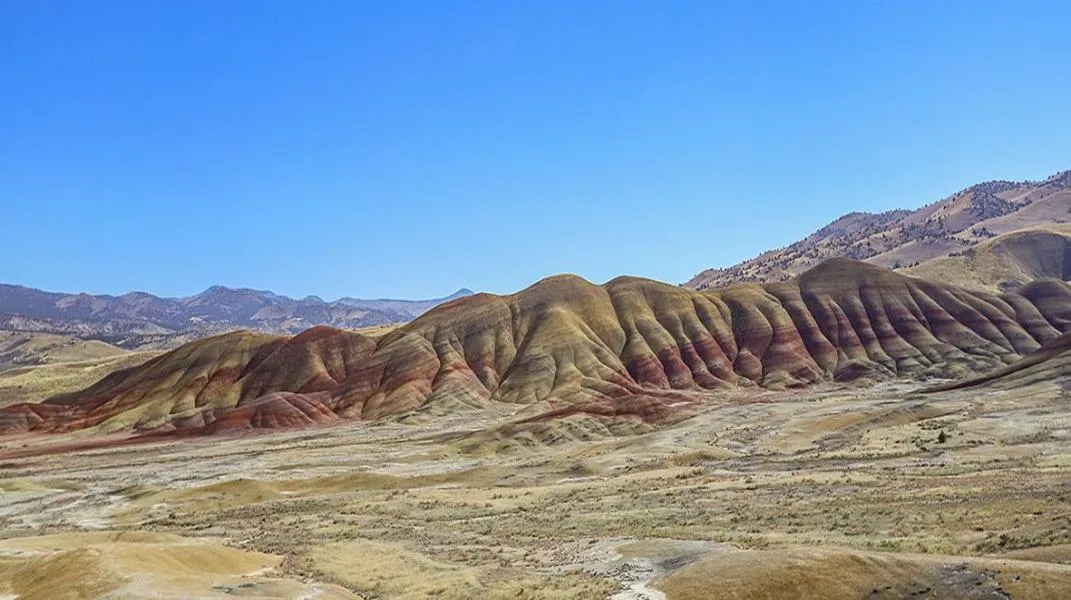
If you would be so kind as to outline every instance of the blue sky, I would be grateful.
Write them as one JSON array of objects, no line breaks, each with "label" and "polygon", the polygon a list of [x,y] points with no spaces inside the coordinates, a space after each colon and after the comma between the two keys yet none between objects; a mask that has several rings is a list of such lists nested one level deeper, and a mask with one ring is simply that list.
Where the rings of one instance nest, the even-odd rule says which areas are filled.
[{"label": "blue sky", "polygon": [[598,283],[628,273],[679,283],[707,266],[726,265],[798,239],[845,212],[919,206],[987,179],[1037,179],[1071,166],[1069,3],[992,1],[604,2],[490,0],[476,1],[71,1],[0,2],[0,218],[4,239],[0,281],[58,290],[118,293],[136,289],[163,295],[189,295],[213,284],[265,288],[289,295],[431,297],[464,287],[506,294],[557,272],[575,272]]}]

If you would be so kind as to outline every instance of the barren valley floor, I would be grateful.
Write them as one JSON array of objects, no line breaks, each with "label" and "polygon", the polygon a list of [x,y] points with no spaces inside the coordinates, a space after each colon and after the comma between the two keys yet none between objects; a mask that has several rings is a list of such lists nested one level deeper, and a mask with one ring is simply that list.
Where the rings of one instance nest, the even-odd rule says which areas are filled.
[{"label": "barren valley floor", "polygon": [[389,421],[239,437],[202,437],[58,452],[89,439],[72,436],[6,437],[0,452],[0,598],[617,598],[621,599],[776,598],[1066,598],[1071,588],[1071,391],[1051,380],[1008,391],[982,388],[921,394],[918,384],[889,383],[863,388],[828,385],[786,393],[748,389],[710,396],[697,412],[670,425],[638,427],[631,435],[614,435],[590,416],[509,427],[516,405]]}]

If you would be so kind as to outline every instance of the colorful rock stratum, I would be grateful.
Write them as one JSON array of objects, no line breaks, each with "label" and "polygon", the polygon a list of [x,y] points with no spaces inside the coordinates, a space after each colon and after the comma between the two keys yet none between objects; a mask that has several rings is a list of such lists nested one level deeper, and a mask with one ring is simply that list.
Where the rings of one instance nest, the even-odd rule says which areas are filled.
[{"label": "colorful rock stratum", "polygon": [[583,413],[607,422],[660,422],[719,390],[735,386],[796,387],[831,380],[842,381],[965,376],[1003,367],[1071,329],[1071,286],[1056,280],[1040,280],[1007,294],[976,292],[899,274],[861,262],[834,258],[788,282],[740,285],[702,292],[642,279],[621,277],[599,286],[574,276],[553,276],[509,297],[482,294],[454,301],[381,338],[320,326],[290,338],[242,331],[196,341],[133,368],[114,373],[87,389],[34,404],[17,404],[0,412],[0,429],[5,432],[59,432],[90,429],[95,433],[211,433],[332,423],[348,419],[370,420],[414,411],[431,413],[501,403],[519,405],[518,417],[530,421]]}]

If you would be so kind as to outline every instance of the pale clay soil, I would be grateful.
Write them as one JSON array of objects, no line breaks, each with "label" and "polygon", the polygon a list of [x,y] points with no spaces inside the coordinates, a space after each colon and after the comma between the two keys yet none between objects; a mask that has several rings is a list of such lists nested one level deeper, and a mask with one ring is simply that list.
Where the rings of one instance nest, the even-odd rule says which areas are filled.
[{"label": "pale clay soil", "polygon": [[[864,388],[822,387],[795,392],[747,390],[710,398],[698,415],[634,435],[614,436],[592,419],[555,423],[531,434],[496,429],[520,408],[506,405],[443,416],[227,438],[199,438],[56,453],[47,449],[73,440],[49,436],[0,439],[0,598],[611,598],[618,599],[795,597],[800,598],[1046,598],[1071,597],[1071,396],[1056,382],[1010,391],[976,389],[920,395],[917,385],[899,383]],[[869,570],[890,578],[879,585]]]}]

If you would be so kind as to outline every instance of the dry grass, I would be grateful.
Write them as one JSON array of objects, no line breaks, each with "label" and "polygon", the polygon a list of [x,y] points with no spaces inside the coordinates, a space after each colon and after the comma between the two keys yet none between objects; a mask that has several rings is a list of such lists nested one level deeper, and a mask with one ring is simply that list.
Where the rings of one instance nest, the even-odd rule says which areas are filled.
[{"label": "dry grass", "polygon": [[366,540],[332,542],[317,548],[311,553],[311,567],[320,578],[339,583],[365,597],[397,598],[403,600],[434,598],[445,600],[463,600],[476,597],[503,600],[521,597],[559,599],[606,597],[616,591],[612,583],[574,574],[553,576],[537,575],[505,565],[485,565],[471,566],[439,561],[424,554],[407,549],[403,543]]},{"label": "dry grass", "polygon": [[674,573],[658,584],[668,597],[680,600],[706,600],[711,598],[712,581],[717,583],[717,598],[727,600],[823,600],[831,598],[866,598],[874,600],[913,598],[943,599],[1028,598],[1035,600],[1059,600],[1066,597],[1071,585],[1071,567],[1022,561],[864,552],[841,549],[795,549],[756,551],[734,551],[719,553]]},{"label": "dry grass", "polygon": [[370,337],[380,337],[397,329],[404,324],[391,324],[387,325],[378,325],[354,329],[357,332]]},{"label": "dry grass", "polygon": [[98,340],[85,340],[68,335],[0,330],[0,368],[24,365],[48,364],[99,359],[124,354],[125,350]]},{"label": "dry grass", "polygon": [[140,364],[159,353],[147,352],[132,352],[73,362],[62,362],[20,367],[0,372],[0,408],[22,402],[39,402],[56,395],[73,392],[89,386],[115,371]]},{"label": "dry grass", "polygon": [[250,592],[268,592],[270,597],[293,597],[319,591],[323,598],[355,598],[352,594],[334,586],[315,587],[257,575],[276,567],[282,558],[168,534],[135,532],[94,532],[90,533],[69,533],[11,539],[0,543],[0,589],[22,600],[58,600],[106,597],[119,598],[156,598],[227,597],[230,591],[240,589]]},{"label": "dry grass", "polygon": [[[952,599],[962,589],[1004,590],[1016,597],[1054,598],[1070,589],[1066,548],[1071,547],[1071,461],[1065,459],[1071,407],[1058,381],[1011,391],[964,390],[921,396],[903,384],[861,389],[813,389],[801,392],[737,392],[710,403],[691,419],[634,436],[545,434],[497,454],[472,440],[501,426],[511,407],[500,406],[449,415],[417,425],[390,422],[239,438],[216,438],[3,460],[0,520],[7,536],[118,527],[201,538],[219,547],[282,559],[266,577],[292,585],[333,585],[364,598],[608,598],[651,598],[659,586],[672,598],[699,597],[714,584],[730,598],[854,598],[869,595],[878,581],[878,598],[902,597],[929,587]],[[7,441],[9,447],[55,443],[50,437]]]},{"label": "dry grass", "polygon": [[982,243],[956,256],[933,259],[913,268],[904,270],[907,274],[935,281],[941,281],[971,289],[996,292],[1003,288],[1014,287],[1042,277],[1054,277],[1063,279],[1071,265],[1065,265],[1066,248],[1071,242],[1071,224],[1045,224],[1005,234]]}]

